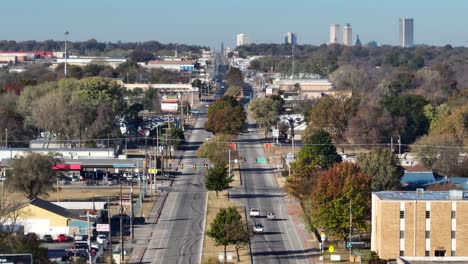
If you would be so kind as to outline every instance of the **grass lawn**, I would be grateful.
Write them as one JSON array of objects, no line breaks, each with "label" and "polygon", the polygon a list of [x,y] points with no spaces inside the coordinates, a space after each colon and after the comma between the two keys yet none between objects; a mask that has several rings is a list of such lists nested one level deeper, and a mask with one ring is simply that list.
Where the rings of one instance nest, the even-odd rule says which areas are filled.
[{"label": "grass lawn", "polygon": [[[215,192],[208,192],[208,203],[206,221],[205,231],[209,229],[211,223],[214,219],[220,208],[227,208],[232,206],[236,207],[239,212],[245,220],[244,210],[242,206],[238,205],[237,203],[231,202],[227,200],[227,192],[220,192],[217,199]],[[202,262],[208,259],[213,257],[217,259],[219,252],[223,252],[223,246],[215,246],[214,240],[209,237],[205,234],[204,238],[202,258]],[[233,252],[233,259],[235,263],[243,263],[245,264],[250,263],[250,257],[248,245],[240,250],[240,262],[237,262],[237,258],[234,246],[228,246],[227,249],[228,252]]]}]

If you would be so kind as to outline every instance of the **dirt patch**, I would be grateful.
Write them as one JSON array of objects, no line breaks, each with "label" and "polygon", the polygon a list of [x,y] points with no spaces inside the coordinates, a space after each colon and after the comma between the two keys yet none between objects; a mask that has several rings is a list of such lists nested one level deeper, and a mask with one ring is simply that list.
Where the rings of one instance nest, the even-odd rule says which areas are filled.
[{"label": "dirt patch", "polygon": [[[244,207],[234,202],[228,201],[227,196],[227,192],[220,192],[217,199],[215,192],[208,192],[208,203],[205,230],[208,230],[216,215],[221,208],[227,208],[232,206],[236,207],[239,212],[243,217],[244,221],[245,219]],[[218,254],[224,250],[223,246],[216,246],[214,240],[205,234],[204,237],[203,249],[202,258],[202,262],[210,258],[218,258]],[[250,263],[250,257],[248,245],[240,250],[240,262],[237,262],[235,247],[231,245],[227,247],[227,251],[233,253],[233,261],[237,263],[243,263],[245,264]]]}]

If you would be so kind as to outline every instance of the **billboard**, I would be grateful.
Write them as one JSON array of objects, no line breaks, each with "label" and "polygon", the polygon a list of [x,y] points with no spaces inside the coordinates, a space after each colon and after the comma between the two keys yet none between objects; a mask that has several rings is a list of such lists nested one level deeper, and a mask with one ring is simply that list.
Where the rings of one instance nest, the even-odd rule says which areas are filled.
[{"label": "billboard", "polygon": [[31,254],[0,254],[0,263],[5,264],[31,264],[33,263]]},{"label": "billboard", "polygon": [[176,103],[161,103],[161,110],[164,112],[177,112],[178,110],[178,104]]}]

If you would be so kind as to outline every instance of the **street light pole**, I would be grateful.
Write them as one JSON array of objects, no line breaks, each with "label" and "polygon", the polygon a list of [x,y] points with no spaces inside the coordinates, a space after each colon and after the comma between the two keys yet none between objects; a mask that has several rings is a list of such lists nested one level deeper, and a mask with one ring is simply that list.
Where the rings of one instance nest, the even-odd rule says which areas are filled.
[{"label": "street light pole", "polygon": [[70,31],[66,31],[64,32],[65,36],[65,58],[64,73],[65,77],[67,77],[67,56],[68,58],[67,49],[67,43],[69,32]]}]

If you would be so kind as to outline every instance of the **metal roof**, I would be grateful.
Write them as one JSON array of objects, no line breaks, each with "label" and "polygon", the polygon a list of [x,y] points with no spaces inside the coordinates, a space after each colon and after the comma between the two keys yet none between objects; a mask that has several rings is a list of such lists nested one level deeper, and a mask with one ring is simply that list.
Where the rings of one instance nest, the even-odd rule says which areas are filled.
[{"label": "metal roof", "polygon": [[447,191],[426,191],[420,190],[422,191],[387,191],[375,192],[374,194],[382,200],[428,200],[437,201],[458,200],[468,200],[468,192],[461,191],[457,190]]}]

